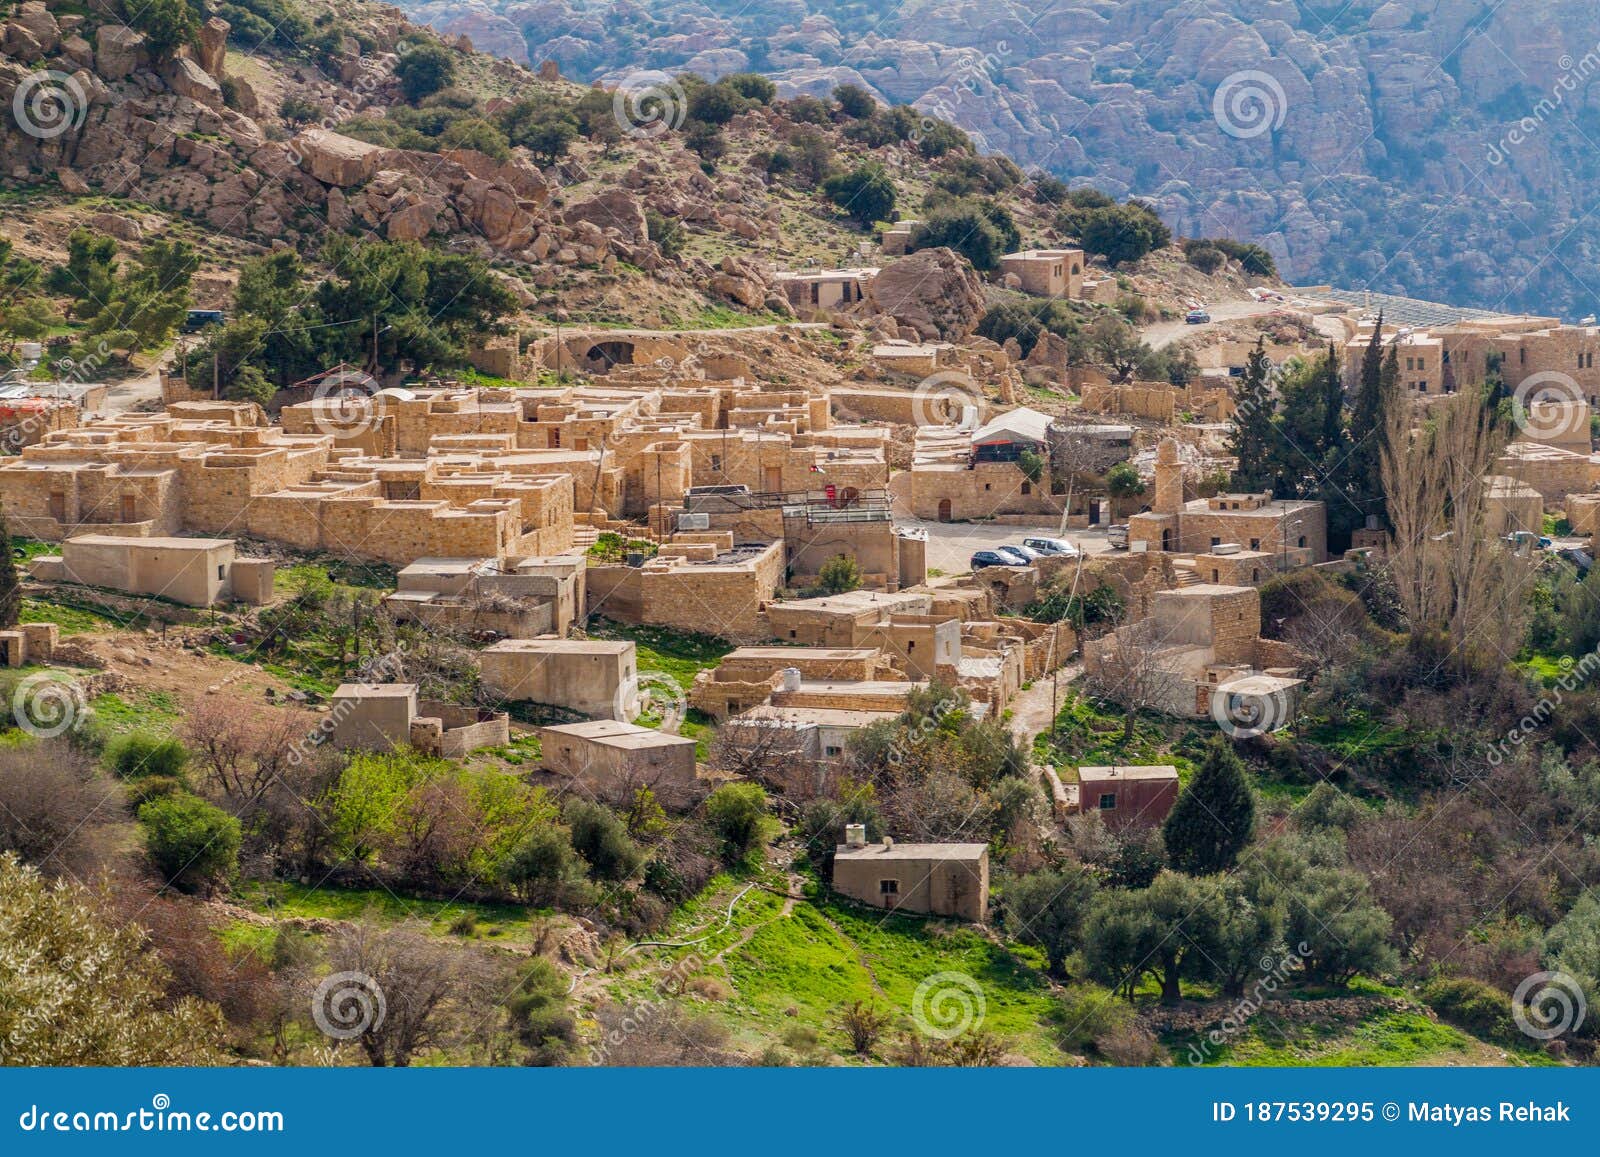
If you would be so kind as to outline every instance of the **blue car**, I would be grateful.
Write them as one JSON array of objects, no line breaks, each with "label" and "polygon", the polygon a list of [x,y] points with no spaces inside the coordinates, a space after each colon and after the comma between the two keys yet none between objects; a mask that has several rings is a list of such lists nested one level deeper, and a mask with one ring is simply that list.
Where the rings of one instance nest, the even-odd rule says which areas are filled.
[{"label": "blue car", "polygon": [[981,550],[976,552],[971,556],[970,563],[971,570],[976,571],[987,567],[1006,566],[1015,566],[1020,564],[1015,558],[1006,556],[992,550]]}]

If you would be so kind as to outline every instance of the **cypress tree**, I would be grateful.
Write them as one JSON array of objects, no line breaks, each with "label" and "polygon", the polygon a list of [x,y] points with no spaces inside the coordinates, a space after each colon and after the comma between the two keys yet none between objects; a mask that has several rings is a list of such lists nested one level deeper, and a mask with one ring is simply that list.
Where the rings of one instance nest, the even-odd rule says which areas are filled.
[{"label": "cypress tree", "polygon": [[1232,483],[1238,490],[1254,492],[1273,488],[1276,471],[1272,449],[1275,438],[1273,422],[1275,408],[1269,382],[1270,360],[1264,351],[1264,337],[1250,353],[1238,394],[1233,428],[1229,436],[1229,449],[1238,462]]},{"label": "cypress tree", "polygon": [[1167,817],[1162,834],[1172,867],[1194,876],[1211,875],[1231,868],[1254,832],[1254,800],[1245,776],[1244,765],[1227,741],[1219,736],[1208,745],[1204,762]]},{"label": "cypress tree", "polygon": [[9,533],[4,518],[0,516],[0,559],[0,629],[10,629],[15,627],[19,621],[21,597],[19,579],[11,546]]}]

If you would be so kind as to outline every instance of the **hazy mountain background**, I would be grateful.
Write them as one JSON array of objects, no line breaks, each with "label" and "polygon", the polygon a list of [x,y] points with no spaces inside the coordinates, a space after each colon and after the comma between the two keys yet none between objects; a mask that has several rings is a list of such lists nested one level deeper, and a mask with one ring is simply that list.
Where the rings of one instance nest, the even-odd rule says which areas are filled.
[{"label": "hazy mountain background", "polygon": [[469,34],[475,47],[532,64],[553,58],[570,78],[618,82],[637,69],[692,70],[712,78],[746,68],[772,75],[786,95],[860,83],[891,103],[910,103],[951,120],[1023,164],[1153,199],[1178,231],[1258,239],[1274,252],[1288,278],[1577,318],[1600,310],[1599,221],[1600,129],[1600,16],[1591,0],[1357,0],[1316,4],[1279,0],[907,0],[834,3],[823,0],[618,0],[400,0],[407,12],[444,31]]}]

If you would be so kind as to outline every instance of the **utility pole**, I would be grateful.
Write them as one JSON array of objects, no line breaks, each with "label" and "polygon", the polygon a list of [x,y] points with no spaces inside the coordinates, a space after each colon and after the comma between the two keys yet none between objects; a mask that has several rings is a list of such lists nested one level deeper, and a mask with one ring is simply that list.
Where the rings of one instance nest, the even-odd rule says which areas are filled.
[{"label": "utility pole", "polygon": [[220,399],[220,348],[219,344],[214,344],[213,351],[213,399]]}]

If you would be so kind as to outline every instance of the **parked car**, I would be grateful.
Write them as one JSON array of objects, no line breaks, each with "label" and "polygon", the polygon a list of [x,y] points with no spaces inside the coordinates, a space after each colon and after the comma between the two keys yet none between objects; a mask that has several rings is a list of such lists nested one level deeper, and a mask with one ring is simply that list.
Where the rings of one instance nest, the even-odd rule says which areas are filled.
[{"label": "parked car", "polygon": [[1129,528],[1127,524],[1116,524],[1107,527],[1107,536],[1108,544],[1114,549],[1122,550],[1128,548],[1129,534]]},{"label": "parked car", "polygon": [[1031,537],[1023,539],[1023,545],[1045,556],[1056,555],[1065,555],[1074,556],[1080,553],[1079,548],[1068,540],[1051,537]]},{"label": "parked car", "polygon": [[1211,315],[1205,309],[1202,308],[1189,311],[1185,316],[1186,323],[1193,325],[1210,323],[1212,320]]},{"label": "parked car", "polygon": [[188,311],[181,327],[183,333],[195,333],[214,325],[223,325],[226,320],[224,311],[208,309],[194,309]]},{"label": "parked car", "polygon": [[975,571],[988,567],[1020,565],[1016,558],[991,550],[979,550],[972,555],[970,561],[970,568]]},{"label": "parked car", "polygon": [[1020,556],[1028,563],[1034,562],[1042,556],[1043,552],[1034,549],[1026,545],[1009,544],[998,549],[1004,552]]}]

